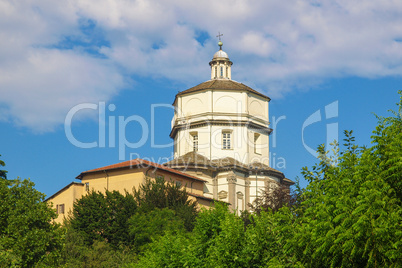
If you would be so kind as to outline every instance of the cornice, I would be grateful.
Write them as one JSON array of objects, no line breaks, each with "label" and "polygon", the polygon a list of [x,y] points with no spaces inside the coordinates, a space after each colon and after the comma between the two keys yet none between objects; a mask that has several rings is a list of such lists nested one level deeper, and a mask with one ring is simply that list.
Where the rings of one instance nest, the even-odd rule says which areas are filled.
[{"label": "cornice", "polygon": [[251,115],[248,113],[237,113],[217,112],[203,112],[205,113],[200,113],[198,114],[179,117],[175,119],[175,125],[179,123],[177,122],[184,121],[188,121],[204,117],[208,117],[207,119],[203,118],[202,120],[213,120],[215,116],[216,117],[222,116],[227,117],[232,117],[237,119],[234,120],[238,121],[241,118],[247,118],[247,119],[256,121],[259,123],[266,125],[270,125],[270,121],[262,119],[259,117]]},{"label": "cornice", "polygon": [[234,121],[230,120],[214,119],[210,119],[212,120],[204,120],[192,122],[185,124],[175,124],[172,129],[170,135],[170,136],[173,140],[179,130],[186,129],[191,129],[198,128],[206,126],[242,126],[246,127],[250,129],[256,129],[270,135],[273,130],[273,129],[270,128],[266,126],[260,125],[254,122],[247,120],[238,120]]}]

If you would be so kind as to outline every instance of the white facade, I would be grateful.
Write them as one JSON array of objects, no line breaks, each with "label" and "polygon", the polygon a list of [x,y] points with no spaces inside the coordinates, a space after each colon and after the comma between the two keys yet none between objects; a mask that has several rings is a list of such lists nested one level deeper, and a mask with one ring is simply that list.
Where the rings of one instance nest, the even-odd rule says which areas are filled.
[{"label": "white facade", "polygon": [[253,201],[258,195],[270,182],[291,185],[292,181],[284,182],[285,178],[282,173],[269,167],[269,135],[272,131],[269,127],[269,104],[270,98],[241,83],[231,80],[231,68],[232,64],[227,54],[220,49],[214,56],[210,63],[211,69],[211,80],[207,81],[187,90],[178,93],[173,104],[175,108],[175,114],[172,120],[172,130],[170,135],[174,140],[174,160],[166,163],[173,168],[179,169],[207,181],[204,190],[204,196],[230,203],[232,209],[239,211],[248,209],[248,204]]},{"label": "white facade", "polygon": [[[229,156],[245,164],[249,164],[256,161],[269,165],[269,139],[268,102],[260,97],[247,92],[235,92],[219,90],[207,90],[203,92],[184,95],[177,98],[176,114],[172,122],[174,127],[182,126],[175,136],[175,144],[174,153],[175,157],[181,156],[191,151],[195,151],[211,160]],[[229,146],[223,146],[223,133],[229,133]],[[194,136],[198,137],[198,147],[194,149]]]},{"label": "white facade", "polygon": [[[269,165],[269,135],[271,130],[269,126],[269,98],[240,83],[230,80],[232,63],[225,52],[219,49],[210,63],[213,79],[197,86],[195,90],[188,90],[177,94],[174,105],[176,110],[172,123],[172,131],[171,136],[175,141],[174,156],[179,157],[191,151],[195,151],[211,160],[226,157],[231,157],[247,165],[253,162],[258,162]],[[218,73],[222,72],[223,76],[215,77],[215,69],[219,69]]]}]

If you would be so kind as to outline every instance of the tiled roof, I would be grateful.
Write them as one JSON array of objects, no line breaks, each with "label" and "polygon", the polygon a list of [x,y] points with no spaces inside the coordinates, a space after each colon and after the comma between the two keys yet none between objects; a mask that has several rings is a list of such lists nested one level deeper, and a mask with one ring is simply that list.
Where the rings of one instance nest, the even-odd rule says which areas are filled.
[{"label": "tiled roof", "polygon": [[247,169],[248,168],[247,165],[244,164],[238,161],[233,158],[229,157],[224,157],[226,158],[223,158],[211,160],[211,163],[213,163],[213,165],[219,168],[226,168],[235,167],[239,167]]},{"label": "tiled roof", "polygon": [[291,185],[295,184],[293,181],[287,178],[284,178],[284,181],[289,184]]},{"label": "tiled roof", "polygon": [[194,152],[190,152],[182,156],[176,158],[166,163],[163,164],[169,166],[176,165],[186,165],[184,166],[190,165],[198,167],[209,167],[212,165],[210,160],[204,156]]},{"label": "tiled roof", "polygon": [[215,170],[220,169],[240,168],[241,169],[251,171],[256,169],[261,172],[266,172],[269,174],[275,175],[283,179],[288,183],[294,184],[291,180],[287,179],[282,172],[270,167],[269,166],[258,162],[254,162],[249,165],[242,163],[233,158],[228,157],[217,159],[210,160],[204,156],[194,152],[190,152],[186,154],[164,164],[173,168],[188,168],[192,167],[199,168],[211,168]]},{"label": "tiled roof", "polygon": [[[269,100],[271,99],[267,96],[255,90],[248,86],[238,82],[232,80],[226,79],[218,79],[214,80],[210,80],[188,89],[180,92],[176,95],[176,97],[181,95],[195,92],[209,89],[218,90],[216,89],[223,90],[247,91],[248,91],[267,99]],[[175,100],[174,102],[176,102],[176,98]]]},{"label": "tiled roof", "polygon": [[128,168],[139,167],[137,168],[151,167],[169,172],[175,174],[189,178],[197,181],[206,182],[206,181],[194,176],[185,173],[165,166],[152,162],[146,160],[140,159],[136,159],[127,161],[107,166],[90,170],[82,172],[82,173],[75,178],[80,179],[82,179],[83,176],[87,174],[92,173],[103,171],[118,169]]},{"label": "tiled roof", "polygon": [[198,198],[213,202],[217,201],[219,201],[212,198],[211,198],[205,196],[192,193],[187,192],[188,195]]},{"label": "tiled roof", "polygon": [[64,191],[69,188],[69,187],[73,185],[80,186],[84,186],[84,184],[79,182],[71,182],[71,183],[67,185],[58,191],[54,194],[49,197],[48,197],[44,200],[45,202],[51,199],[60,193]]}]

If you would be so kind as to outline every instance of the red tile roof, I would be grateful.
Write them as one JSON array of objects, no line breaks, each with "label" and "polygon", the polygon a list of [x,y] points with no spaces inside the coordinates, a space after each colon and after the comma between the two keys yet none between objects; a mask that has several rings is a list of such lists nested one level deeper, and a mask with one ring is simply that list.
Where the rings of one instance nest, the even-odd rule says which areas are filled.
[{"label": "red tile roof", "polygon": [[73,185],[78,186],[84,186],[85,184],[77,182],[71,182],[71,183],[67,185],[58,191],[54,194],[49,197],[47,197],[44,201],[46,202],[54,197],[67,189],[71,186]]},{"label": "red tile roof", "polygon": [[141,159],[137,158],[137,159],[127,161],[111,165],[82,172],[81,174],[76,177],[76,178],[81,180],[82,179],[84,175],[97,172],[110,170],[128,168],[132,168],[137,167],[135,168],[153,167],[153,168],[169,172],[178,175],[186,177],[197,181],[206,182],[205,180],[199,178],[185,173],[165,166],[156,163]]},{"label": "red tile roof", "polygon": [[212,202],[216,202],[220,200],[216,200],[212,198],[211,198],[201,195],[187,192],[187,194],[196,198],[198,198],[206,200]]}]

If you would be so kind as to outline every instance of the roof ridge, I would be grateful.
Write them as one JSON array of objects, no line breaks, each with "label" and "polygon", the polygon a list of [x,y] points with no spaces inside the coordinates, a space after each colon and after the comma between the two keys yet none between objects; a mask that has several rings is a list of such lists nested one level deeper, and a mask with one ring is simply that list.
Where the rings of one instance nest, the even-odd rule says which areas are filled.
[{"label": "roof ridge", "polygon": [[177,99],[177,97],[181,95],[200,91],[205,90],[227,90],[244,91],[248,91],[255,94],[268,99],[269,102],[270,98],[262,93],[240,82],[234,81],[236,80],[226,79],[213,79],[206,81],[201,83],[186,90],[182,91],[181,91],[177,94],[176,95],[174,103]]},{"label": "roof ridge", "polygon": [[85,174],[104,171],[108,170],[125,168],[135,166],[139,166],[143,164],[147,165],[148,167],[152,167],[181,175],[186,177],[205,182],[206,181],[197,177],[178,170],[173,169],[164,165],[163,165],[149,161],[144,159],[137,158],[133,160],[129,160],[122,162],[106,166],[90,170],[82,172],[75,178],[80,179],[82,179],[83,175]]}]

